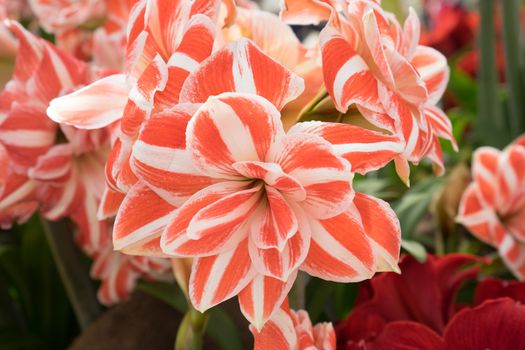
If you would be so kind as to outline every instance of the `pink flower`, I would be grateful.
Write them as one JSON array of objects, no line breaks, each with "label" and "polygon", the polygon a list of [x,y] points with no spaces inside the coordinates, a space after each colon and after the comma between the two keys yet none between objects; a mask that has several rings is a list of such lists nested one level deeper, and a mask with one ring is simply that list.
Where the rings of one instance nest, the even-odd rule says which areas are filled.
[{"label": "pink flower", "polygon": [[[443,161],[438,138],[446,138],[454,143],[450,122],[443,112],[435,106],[441,97],[447,85],[449,72],[446,60],[443,55],[431,48],[419,45],[420,24],[417,16],[412,9],[402,28],[393,14],[386,12],[374,1],[357,0],[348,2],[343,5],[343,15],[334,10],[327,26],[321,31],[320,40],[322,50],[324,79],[326,87],[340,112],[345,113],[351,105],[355,104],[364,117],[377,128],[381,129],[368,141],[363,137],[361,149],[353,148],[352,152],[364,152],[363,156],[373,158],[378,151],[378,158],[371,162],[371,166],[355,170],[361,173],[376,169],[391,160],[395,160],[397,172],[404,181],[408,183],[409,171],[408,161],[416,163],[428,156],[443,173]],[[355,135],[350,129],[346,137],[350,141]],[[338,141],[343,149],[345,144],[342,135]],[[386,134],[384,143],[377,140],[382,134]],[[385,158],[385,152],[389,152],[391,156]]]},{"label": "pink flower", "polygon": [[489,147],[480,147],[474,154],[472,164],[472,173],[473,181],[466,190],[461,201],[457,220],[479,239],[497,248],[504,262],[517,278],[525,279],[525,138],[523,136],[502,151]]},{"label": "pink flower", "polygon": [[331,323],[322,323],[312,326],[308,313],[303,310],[295,311],[290,309],[285,301],[282,306],[278,309],[259,332],[252,326],[250,329],[254,336],[254,350],[283,350],[287,349],[294,350],[336,350],[336,338],[334,329]]},{"label": "pink flower", "polygon": [[249,41],[242,40],[217,52],[188,77],[181,92],[181,104],[169,110],[154,114],[144,125],[132,153],[131,166],[139,181],[128,193],[117,215],[114,238],[115,248],[146,255],[160,239],[162,250],[169,255],[195,257],[190,282],[190,297],[195,307],[202,311],[238,294],[242,312],[259,329],[282,302],[289,290],[299,268],[317,277],[343,282],[358,281],[371,277],[377,270],[396,270],[399,251],[399,222],[387,204],[373,197],[353,192],[351,185],[352,174],[349,162],[337,155],[331,145],[320,137],[291,129],[285,134],[280,118],[280,109],[303,90],[303,80],[268,57]]}]

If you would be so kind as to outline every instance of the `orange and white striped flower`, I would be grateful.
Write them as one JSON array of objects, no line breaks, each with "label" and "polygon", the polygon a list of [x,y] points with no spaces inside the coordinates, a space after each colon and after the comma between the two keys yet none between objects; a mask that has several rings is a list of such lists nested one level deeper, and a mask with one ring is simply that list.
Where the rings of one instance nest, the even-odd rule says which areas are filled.
[{"label": "orange and white striped flower", "polygon": [[250,322],[259,329],[283,301],[300,269],[320,278],[342,282],[359,281],[370,277],[378,270],[396,270],[399,251],[399,223],[389,206],[378,199],[353,191],[350,163],[335,153],[333,146],[317,135],[292,131],[285,133],[280,118],[280,111],[286,103],[297,97],[303,90],[303,80],[267,56],[248,40],[241,40],[217,52],[207,60],[186,80],[181,93],[181,104],[173,109],[154,114],[144,125],[132,152],[131,165],[139,181],[126,196],[117,216],[114,237],[115,248],[140,253],[152,249],[161,234],[161,248],[167,255],[195,257],[189,286],[191,300],[197,309],[203,311],[238,294],[241,309]]},{"label": "orange and white striped flower", "polygon": [[132,9],[129,19],[127,34],[127,56],[125,73],[108,76],[70,94],[52,101],[47,114],[55,121],[87,129],[104,127],[118,120],[121,121],[120,132],[107,165],[107,179],[113,191],[127,192],[137,180],[130,170],[128,161],[133,143],[144,120],[148,118],[152,111],[171,107],[179,101],[179,93],[185,79],[212,51],[219,0],[174,1],[168,0],[144,0],[138,2]]},{"label": "orange and white striped flower", "polygon": [[85,65],[65,55],[47,42],[32,35],[15,22],[7,22],[8,27],[18,40],[18,53],[13,75],[0,96],[0,144],[7,154],[9,169],[4,190],[0,197],[0,216],[6,215],[9,219],[3,217],[4,225],[8,225],[8,221],[27,218],[35,208],[37,182],[28,175],[29,170],[36,165],[40,157],[44,156],[51,148],[55,142],[57,125],[47,118],[45,110],[49,101],[63,92],[90,81],[92,74],[91,70]]},{"label": "orange and white striped flower", "polygon": [[273,315],[259,332],[253,327],[249,327],[254,336],[254,350],[336,350],[336,335],[332,323],[320,323],[313,326],[308,314],[305,310],[301,310],[295,311],[290,309],[286,301]]},{"label": "orange and white striped flower", "polygon": [[472,173],[473,181],[466,190],[461,201],[457,220],[469,229],[471,233],[484,242],[497,248],[504,262],[517,278],[525,280],[525,136],[522,137],[502,151],[489,147],[481,147],[475,151],[472,163]]},{"label": "orange and white striped flower", "polygon": [[[402,28],[393,14],[384,11],[376,1],[357,0],[344,2],[341,15],[334,9],[328,24],[322,31],[320,37],[323,61],[323,72],[326,87],[339,111],[345,113],[351,105],[356,105],[366,119],[388,135],[387,141],[391,143],[392,135],[398,138],[398,142],[402,147],[402,151],[398,153],[398,144],[389,149],[392,154],[399,153],[395,158],[397,171],[404,181],[408,182],[409,170],[408,161],[417,163],[427,156],[436,162],[442,173],[442,157],[438,137],[451,140],[455,146],[449,119],[435,105],[441,97],[447,85],[449,72],[446,60],[443,55],[431,48],[418,45],[420,29],[419,19],[412,9]],[[384,162],[384,150],[380,150],[378,162]]]}]

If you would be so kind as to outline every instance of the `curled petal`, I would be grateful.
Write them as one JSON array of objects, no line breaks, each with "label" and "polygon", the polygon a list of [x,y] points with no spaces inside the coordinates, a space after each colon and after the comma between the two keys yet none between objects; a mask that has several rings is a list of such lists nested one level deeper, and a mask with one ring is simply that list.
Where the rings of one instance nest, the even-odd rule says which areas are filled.
[{"label": "curled petal", "polygon": [[429,95],[428,103],[431,105],[438,103],[444,92],[447,86],[450,74],[448,65],[445,56],[438,51],[432,48],[424,46],[417,46],[415,53],[411,61],[411,63],[417,71],[424,82]]},{"label": "curled petal", "polygon": [[120,119],[127,101],[128,91],[128,87],[123,74],[116,74],[100,79],[93,83],[70,94],[56,98],[51,101],[47,110],[47,113],[50,118],[58,123],[62,123],[85,129],[95,129],[104,127]]},{"label": "curled petal", "polygon": [[302,208],[315,218],[326,218],[334,216],[346,210],[350,204],[353,197],[353,191],[351,185],[353,175],[350,170],[350,164],[344,159],[336,154],[331,145],[326,141],[315,135],[300,133],[287,136],[281,148],[274,156],[273,161],[279,164],[286,173],[298,181],[306,191],[306,199],[300,203]]},{"label": "curled petal", "polygon": [[285,135],[280,119],[280,114],[272,104],[262,97],[249,94],[225,93],[218,96],[210,97],[207,102],[202,105],[188,124],[186,135],[186,145],[198,170],[211,177],[226,178],[239,178],[238,172],[232,167],[233,163],[240,161],[267,161],[270,153],[277,142]]}]

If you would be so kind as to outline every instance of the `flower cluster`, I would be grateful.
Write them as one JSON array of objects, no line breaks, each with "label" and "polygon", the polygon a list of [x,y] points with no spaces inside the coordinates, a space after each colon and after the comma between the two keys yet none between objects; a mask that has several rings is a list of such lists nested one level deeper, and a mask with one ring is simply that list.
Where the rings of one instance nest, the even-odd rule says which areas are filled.
[{"label": "flower cluster", "polygon": [[[353,190],[353,173],[365,174],[383,167],[392,160],[401,179],[408,184],[410,165],[429,157],[440,175],[443,171],[443,159],[439,138],[454,142],[449,119],[437,106],[450,76],[445,57],[435,50],[419,44],[419,19],[412,10],[402,27],[393,14],[384,11],[377,0],[328,1],[285,1],[280,16],[259,10],[254,4],[230,0],[30,1],[34,15],[45,30],[55,35],[57,46],[38,38],[13,21],[6,22],[19,44],[14,76],[0,97],[0,220],[4,226],[24,220],[37,209],[50,221],[68,217],[79,227],[78,243],[94,260],[93,275],[104,280],[100,295],[106,304],[124,298],[139,277],[163,279],[172,267],[170,259],[193,258],[188,292],[192,305],[201,312],[237,295],[241,310],[252,326],[256,348],[267,348],[268,339],[280,339],[286,349],[335,349],[335,335],[330,324],[313,327],[305,311],[290,311],[285,300],[299,272],[335,282],[359,282],[385,270],[399,272],[400,223],[387,201]],[[303,121],[301,110],[322,95],[339,115],[359,114],[361,122]],[[315,45],[306,45],[297,38],[289,24],[319,23],[327,20]]]}]

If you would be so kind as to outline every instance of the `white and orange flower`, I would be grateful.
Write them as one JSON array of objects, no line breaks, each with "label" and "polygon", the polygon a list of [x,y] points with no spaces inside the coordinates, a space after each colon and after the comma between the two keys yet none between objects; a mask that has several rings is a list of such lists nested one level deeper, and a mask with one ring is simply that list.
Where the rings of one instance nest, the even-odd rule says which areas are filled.
[{"label": "white and orange flower", "polygon": [[[161,0],[144,0],[136,3],[130,15],[127,33],[127,56],[125,72],[106,77],[68,95],[53,100],[48,109],[48,114],[54,121],[86,129],[101,128],[120,119],[120,131],[107,164],[107,178],[110,188],[112,200],[118,196],[118,192],[125,193],[135,184],[136,178],[130,169],[128,159],[142,123],[148,118],[152,111],[173,107],[179,100],[179,94],[186,77],[211,53],[215,32],[215,22],[220,1],[216,0],[179,1]],[[102,216],[110,216],[111,212],[101,212]]]},{"label": "white and orange flower", "polygon": [[525,280],[525,136],[523,136],[502,151],[491,147],[481,147],[475,151],[472,163],[472,173],[473,181],[466,190],[461,201],[457,220],[469,229],[471,233],[484,242],[497,248],[504,262],[517,278]]},{"label": "white and orange flower", "polygon": [[194,71],[185,82],[180,95],[180,104],[172,109],[153,114],[144,124],[132,152],[131,167],[139,180],[126,196],[117,216],[114,237],[115,248],[139,254],[150,254],[160,242],[163,252],[168,255],[195,257],[189,287],[191,301],[197,309],[203,311],[238,294],[243,314],[259,329],[283,301],[289,291],[299,269],[325,279],[343,282],[358,281],[369,278],[377,271],[396,270],[399,251],[399,224],[392,210],[381,200],[352,191],[351,163],[337,155],[331,144],[318,136],[293,130],[285,133],[281,120],[280,110],[303,91],[303,80],[267,56],[248,40],[241,40],[217,52]]},{"label": "white and orange flower", "polygon": [[336,335],[332,323],[320,323],[313,326],[308,314],[305,310],[301,310],[295,311],[289,308],[287,301],[278,309],[259,332],[253,327],[250,328],[254,336],[254,350],[336,350]]},{"label": "white and orange flower", "polygon": [[[363,140],[363,149],[368,148],[367,143],[373,143],[372,147],[378,146],[376,138],[380,133],[387,134],[387,142],[378,147],[379,157],[370,171],[394,158],[399,176],[408,184],[409,170],[408,161],[417,163],[427,156],[436,164],[439,173],[443,173],[443,161],[438,138],[448,139],[455,145],[450,122],[446,116],[436,105],[445,90],[448,81],[449,71],[445,57],[434,49],[418,45],[420,31],[419,19],[412,9],[402,28],[393,14],[386,12],[375,1],[357,0],[343,2],[341,14],[334,9],[327,25],[322,31],[320,37],[325,85],[339,111],[344,114],[351,105],[356,105],[365,118],[381,131],[369,142]],[[385,150],[396,156],[391,158],[384,158]],[[369,158],[375,155],[366,150]],[[398,138],[398,142],[392,142],[394,136]],[[361,169],[364,173],[370,169]],[[353,135],[347,135],[350,140]]]}]

